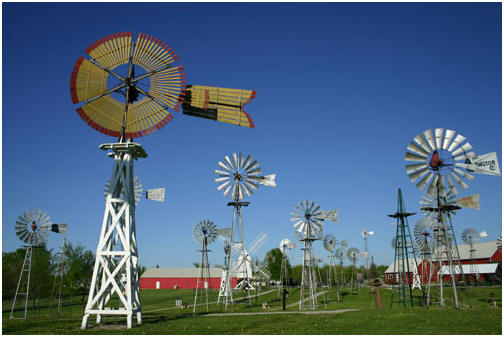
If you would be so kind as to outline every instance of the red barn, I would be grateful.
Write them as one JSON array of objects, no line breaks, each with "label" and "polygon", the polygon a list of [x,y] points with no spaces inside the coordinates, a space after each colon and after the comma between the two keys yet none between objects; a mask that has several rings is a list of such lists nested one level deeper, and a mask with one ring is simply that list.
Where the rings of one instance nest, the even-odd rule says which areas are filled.
[{"label": "red barn", "polygon": [[[149,268],[140,276],[140,289],[172,289],[176,288],[183,289],[195,289],[200,272],[199,268]],[[210,278],[208,288],[215,289],[219,289],[220,287],[222,272],[222,268],[209,268],[210,274]],[[233,288],[237,285],[237,279],[232,277],[230,281]]]}]

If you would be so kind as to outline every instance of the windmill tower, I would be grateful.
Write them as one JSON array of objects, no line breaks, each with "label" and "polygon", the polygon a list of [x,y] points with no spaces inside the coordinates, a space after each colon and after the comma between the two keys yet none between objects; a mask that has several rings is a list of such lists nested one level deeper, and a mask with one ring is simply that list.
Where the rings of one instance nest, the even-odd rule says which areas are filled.
[{"label": "windmill tower", "polygon": [[[233,153],[231,156],[226,155],[223,162],[218,162],[219,169],[215,169],[215,173],[219,176],[214,181],[220,184],[217,188],[218,192],[222,190],[225,197],[231,193],[231,201],[227,205],[233,207],[233,214],[230,237],[230,248],[238,247],[240,252],[238,256],[245,257],[249,255],[245,252],[242,207],[248,206],[250,202],[246,201],[242,201],[245,197],[245,193],[249,196],[262,185],[276,187],[275,179],[276,174],[261,176],[262,171],[258,162],[249,155],[244,159],[242,154]],[[232,291],[228,288],[230,284],[229,280],[231,269],[232,255],[233,249],[228,249],[227,273],[222,276],[227,278],[222,282],[225,288],[220,291],[225,297],[224,301],[226,310],[229,301],[228,296]],[[242,289],[247,289],[250,299],[250,280],[251,276],[246,268],[242,280]],[[235,234],[238,230],[238,235]]]},{"label": "windmill tower", "polygon": [[418,270],[418,264],[416,258],[411,234],[408,223],[407,218],[416,213],[407,213],[404,206],[401,189],[398,189],[398,201],[397,212],[389,216],[396,219],[396,235],[392,242],[395,251],[394,264],[394,275],[397,275],[397,289],[394,281],[391,298],[391,308],[394,302],[394,296],[398,295],[398,300],[402,303],[404,307],[407,307],[408,297],[411,306],[413,306],[412,279],[411,281],[410,275],[412,275],[416,272],[412,269]]},{"label": "windmill tower", "polygon": [[[68,228],[67,224],[61,224],[51,228],[51,231],[64,235],[60,251],[57,255],[58,261],[56,273],[52,291],[49,303],[49,311],[51,310],[51,306],[56,295],[57,297],[57,311],[58,315],[61,315],[62,304],[63,300],[63,283],[65,274],[66,250],[66,235]],[[57,295],[55,292],[57,288]]]},{"label": "windmill tower", "polygon": [[26,250],[24,259],[9,317],[10,319],[14,319],[14,310],[18,297],[24,296],[24,320],[27,317],[28,303],[30,292],[30,283],[31,279],[32,263],[34,252],[34,248],[40,247],[45,241],[50,231],[58,232],[61,229],[66,228],[67,224],[54,224],[50,221],[50,217],[43,211],[34,209],[24,212],[17,218],[15,226],[15,231],[20,240],[24,242]]},{"label": "windmill tower", "polygon": [[[347,251],[343,248],[342,247],[346,247],[347,246],[346,241],[347,240],[343,240],[341,244],[342,246],[341,248],[338,248],[335,253],[335,257],[339,260],[340,270],[340,281],[341,287],[345,287],[345,280],[343,266],[343,262],[347,255]],[[345,242],[345,245],[343,245],[343,242]]]},{"label": "windmill tower", "polygon": [[[214,242],[218,235],[216,226],[211,220],[202,220],[193,226],[193,239],[202,246],[200,251],[201,253],[201,262],[199,266],[199,272],[197,281],[194,301],[193,314],[195,314],[199,290],[205,291],[206,306],[207,312],[209,309],[208,294],[208,290],[210,286],[210,274],[208,258],[208,245]],[[201,307],[203,294],[201,294],[199,306]]]},{"label": "windmill tower", "polygon": [[363,237],[365,245],[365,250],[366,266],[366,270],[369,270],[369,265],[368,261],[369,257],[368,244],[368,237],[374,235],[374,231],[365,229],[361,231],[361,236]]},{"label": "windmill tower", "polygon": [[[426,193],[432,198],[435,204],[421,209],[434,213],[436,218],[433,229],[433,248],[436,262],[440,267],[439,283],[440,291],[440,305],[444,307],[443,279],[445,275],[450,276],[454,297],[454,306],[459,309],[456,279],[457,273],[455,266],[459,266],[460,280],[467,284],[460,261],[460,256],[453,228],[452,219],[453,211],[458,210],[462,207],[445,201],[449,191],[452,196],[458,195],[458,191],[451,178],[463,189],[467,189],[468,185],[462,178],[473,180],[474,176],[468,172],[495,175],[500,175],[497,157],[495,152],[478,156],[472,150],[472,146],[469,142],[465,142],[466,138],[453,130],[438,128],[433,131],[429,129],[418,135],[408,145],[404,160],[418,163],[405,165],[407,173],[413,183],[418,180],[416,186],[422,191],[426,188]],[[466,288],[464,289],[470,306],[470,298]]]},{"label": "windmill tower", "polygon": [[422,266],[420,278],[422,283],[427,282],[427,287],[426,304],[429,305],[430,301],[430,295],[431,283],[433,275],[437,275],[439,269],[436,264],[433,263],[433,247],[432,243],[433,227],[433,218],[429,215],[417,221],[414,227],[414,237],[418,254],[422,261],[421,266]]},{"label": "windmill tower", "polygon": [[[70,81],[71,101],[77,105],[77,113],[91,127],[102,133],[118,139],[116,143],[100,144],[100,149],[110,151],[109,155],[114,161],[110,184],[105,203],[105,209],[88,300],[84,312],[81,328],[86,330],[90,315],[96,315],[96,322],[100,324],[103,315],[126,316],[128,329],[132,327],[133,316],[135,315],[140,325],[142,318],[139,291],[138,254],[136,233],[133,161],[140,158],[146,158],[147,154],[141,145],[132,140],[158,131],[174,117],[168,110],[178,110],[181,106],[185,114],[248,127],[255,127],[250,117],[242,108],[255,97],[255,91],[190,85],[185,85],[183,67],[172,64],[178,59],[174,51],[161,41],[147,34],[139,33],[135,42],[131,32],[120,32],[98,40],[85,50],[89,58],[79,57],[74,66]],[[114,308],[107,308],[106,305],[113,298],[120,303]]]},{"label": "windmill tower", "polygon": [[280,291],[284,289],[289,286],[288,266],[287,255],[287,251],[292,249],[296,247],[296,244],[291,242],[288,238],[281,240],[280,243],[279,248],[282,254],[281,270],[280,275],[280,282],[278,292],[278,296],[280,295]]},{"label": "windmill tower", "polygon": [[[331,292],[331,288],[334,280],[335,286],[336,298],[339,303],[342,299],[340,291],[340,286],[339,281],[337,275],[335,257],[335,253],[334,251],[337,244],[338,243],[334,235],[330,234],[325,234],[323,241],[323,245],[325,250],[329,252],[329,260],[328,279],[329,295]],[[329,298],[330,300],[330,295]]]},{"label": "windmill tower", "polygon": [[[312,246],[314,241],[322,239],[322,223],[325,219],[334,222],[339,222],[337,210],[322,211],[319,205],[314,203],[313,201],[309,202],[306,200],[294,205],[295,210],[291,212],[292,216],[291,219],[294,223],[296,237],[303,243],[303,260],[302,277],[300,291],[300,299],[299,310],[304,308],[313,309],[317,308],[317,296],[316,292],[317,288],[316,263],[312,250]],[[306,289],[309,294],[306,300],[305,295]],[[309,304],[305,307],[305,301]]]},{"label": "windmill tower", "polygon": [[473,228],[467,228],[462,232],[461,237],[463,242],[469,245],[470,249],[469,250],[471,263],[469,273],[473,276],[474,282],[477,286],[479,277],[479,271],[478,267],[476,263],[476,250],[474,244],[478,243],[481,237],[487,237],[486,231],[480,232]]}]

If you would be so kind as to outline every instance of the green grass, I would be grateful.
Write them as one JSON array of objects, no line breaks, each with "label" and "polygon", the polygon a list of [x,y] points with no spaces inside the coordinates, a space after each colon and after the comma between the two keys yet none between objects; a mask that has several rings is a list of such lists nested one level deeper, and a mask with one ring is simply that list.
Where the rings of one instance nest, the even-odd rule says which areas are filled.
[{"label": "green grass", "polygon": [[[448,305],[444,308],[433,306],[428,309],[424,307],[404,308],[396,302],[390,309],[390,290],[381,288],[384,310],[376,310],[373,296],[367,288],[362,288],[358,295],[352,295],[349,290],[343,291],[344,297],[343,302],[324,303],[323,297],[319,297],[320,310],[333,310],[350,308],[361,310],[336,314],[304,315],[301,314],[207,317],[200,314],[193,317],[191,308],[183,309],[175,308],[175,298],[180,296],[185,303],[192,304],[194,300],[194,292],[190,290],[142,290],[141,295],[143,307],[143,325],[129,329],[117,329],[117,324],[125,324],[125,319],[113,317],[104,318],[102,326],[95,327],[94,315],[90,319],[91,330],[80,331],[83,303],[79,303],[76,296],[74,304],[65,306],[61,317],[56,315],[53,308],[52,313],[48,312],[47,301],[42,301],[40,311],[29,311],[27,320],[9,320],[10,307],[9,302],[3,302],[3,334],[10,334],[498,334],[502,334],[501,288],[479,287],[470,289],[473,308],[467,308],[464,301],[463,309],[457,310]],[[282,302],[276,290],[258,298],[252,297],[252,308],[248,301],[240,301],[234,305],[234,312],[264,311],[261,306],[262,302],[268,302],[271,312],[281,308]],[[290,289],[288,304],[293,304],[299,300],[299,289]],[[492,291],[498,300],[498,308],[490,308],[487,301]],[[210,312],[223,312],[218,305],[210,305]],[[217,300],[217,291],[212,291],[210,301]],[[291,312],[298,312],[298,305],[287,308]],[[244,293],[234,292],[234,298],[242,297]],[[17,310],[18,316],[23,313]]]}]

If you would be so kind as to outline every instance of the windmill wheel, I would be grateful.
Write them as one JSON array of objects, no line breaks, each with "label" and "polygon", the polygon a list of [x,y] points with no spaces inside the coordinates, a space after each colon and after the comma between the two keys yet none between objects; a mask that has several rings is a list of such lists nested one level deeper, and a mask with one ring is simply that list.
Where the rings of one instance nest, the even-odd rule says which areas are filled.
[{"label": "windmill wheel", "polygon": [[50,220],[46,213],[40,210],[35,209],[24,212],[17,218],[15,226],[15,231],[20,240],[24,242],[29,245],[33,245],[35,246],[43,243],[48,235],[48,231],[51,230],[52,224],[49,220]]},{"label": "windmill wheel", "polygon": [[462,241],[467,244],[472,245],[479,242],[480,238],[480,234],[476,229],[472,228],[468,228],[464,230],[461,235]]},{"label": "windmill wheel", "polygon": [[166,46],[163,42],[147,34],[139,33],[135,42],[130,31],[110,35],[97,41],[86,49],[89,58],[79,57],[74,66],[71,77],[70,86],[72,102],[77,105],[77,112],[84,121],[93,128],[102,133],[115,137],[137,138],[152,133],[164,126],[173,118],[168,109],[179,110],[185,80],[182,66],[172,66],[177,59],[174,51]]},{"label": "windmill wheel", "polygon": [[343,248],[338,248],[335,253],[335,256],[341,261],[339,262],[343,262],[344,259],[347,253],[345,249]]},{"label": "windmill wheel", "polygon": [[267,186],[276,187],[275,179],[276,174],[260,176],[262,172],[258,162],[249,155],[244,159],[241,153],[238,154],[234,153],[230,156],[226,155],[223,162],[219,161],[217,165],[221,168],[214,171],[219,177],[214,181],[221,184],[217,188],[218,192],[224,189],[223,195],[226,196],[232,191],[231,196],[232,199],[238,201],[244,199],[245,193],[249,196],[253,195],[253,190],[258,190],[259,184]]},{"label": "windmill wheel", "polygon": [[462,179],[462,177],[472,181],[475,177],[468,173],[467,169],[469,166],[464,161],[475,156],[475,152],[468,152],[473,149],[469,142],[462,144],[466,138],[460,134],[455,137],[456,131],[446,129],[446,133],[443,128],[438,128],[433,131],[429,129],[418,135],[408,144],[405,156],[405,161],[421,162],[419,163],[406,165],[406,170],[411,182],[416,183],[417,188],[422,191],[427,187],[426,193],[432,197],[438,188],[442,197],[447,195],[446,179],[448,184],[448,188],[452,196],[458,195],[458,192],[452,180],[452,177],[461,188],[465,189],[469,186]]},{"label": "windmill wheel", "polygon": [[206,244],[210,244],[214,242],[218,235],[217,227],[212,221],[208,220],[202,220],[194,225],[193,230],[193,239],[198,243],[202,243],[206,237]]},{"label": "windmill wheel", "polygon": [[327,251],[332,253],[334,250],[336,246],[337,242],[335,237],[331,234],[327,234],[324,238],[323,241],[323,245],[324,247]]},{"label": "windmill wheel", "polygon": [[296,205],[294,205],[295,210],[291,212],[292,216],[290,221],[295,221],[293,225],[297,232],[301,235],[296,235],[302,239],[321,239],[322,235],[322,230],[323,226],[322,222],[324,219],[320,216],[323,212],[318,204],[316,204],[312,201],[304,200],[306,201],[301,201]]},{"label": "windmill wheel", "polygon": [[360,252],[358,248],[352,247],[350,248],[349,248],[347,252],[347,256],[349,260],[350,261],[354,264],[356,263],[358,259],[359,253]]},{"label": "windmill wheel", "polygon": [[[133,180],[134,188],[134,194],[133,196],[135,204],[137,206],[142,197],[143,193],[143,185],[141,184],[141,180],[136,175]],[[108,194],[112,195],[114,191],[112,191],[111,186],[112,186],[111,179],[109,179],[106,184],[105,186],[104,193],[106,199]],[[163,195],[163,201],[164,199],[164,193]]]}]

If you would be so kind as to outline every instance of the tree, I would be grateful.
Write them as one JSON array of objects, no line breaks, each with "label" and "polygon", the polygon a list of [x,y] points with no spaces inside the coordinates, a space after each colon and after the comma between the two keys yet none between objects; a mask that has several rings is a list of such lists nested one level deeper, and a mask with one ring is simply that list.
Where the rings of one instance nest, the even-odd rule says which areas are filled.
[{"label": "tree", "polygon": [[[281,278],[280,273],[281,275],[281,267],[282,263],[283,255],[280,249],[278,247],[267,252],[264,261],[264,263],[268,268],[271,273],[271,279],[276,280],[280,280]],[[289,272],[291,268],[288,258],[287,260],[287,270],[289,274]]]},{"label": "tree", "polygon": [[86,290],[90,285],[95,259],[94,255],[91,251],[87,250],[81,245],[74,246],[70,243],[66,244],[65,256],[66,260],[65,265],[65,284],[67,288],[72,290],[73,293],[81,292],[83,301],[85,298]]}]

